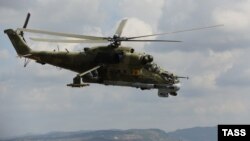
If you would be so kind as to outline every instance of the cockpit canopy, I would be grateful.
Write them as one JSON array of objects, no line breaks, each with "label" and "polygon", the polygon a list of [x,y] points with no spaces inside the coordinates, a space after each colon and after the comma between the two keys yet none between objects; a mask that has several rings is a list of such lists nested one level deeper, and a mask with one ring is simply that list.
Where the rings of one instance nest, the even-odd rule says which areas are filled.
[{"label": "cockpit canopy", "polygon": [[151,55],[146,54],[148,55],[143,55],[140,59],[142,64],[145,64],[153,62],[153,56]]},{"label": "cockpit canopy", "polygon": [[152,72],[160,73],[160,67],[156,65],[158,64],[155,63],[148,63],[145,65],[145,69]]},{"label": "cockpit canopy", "polygon": [[170,83],[174,83],[173,84],[178,82],[179,80],[174,76],[175,75],[167,71],[162,70],[156,63],[152,62],[150,63],[148,63],[145,65],[145,69],[151,72],[157,73],[161,75],[164,79]]}]

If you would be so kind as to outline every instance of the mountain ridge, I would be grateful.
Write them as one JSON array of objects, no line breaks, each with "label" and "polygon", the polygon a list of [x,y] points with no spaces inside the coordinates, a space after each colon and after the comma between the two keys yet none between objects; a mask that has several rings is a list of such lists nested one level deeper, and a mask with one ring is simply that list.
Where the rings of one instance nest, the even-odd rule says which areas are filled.
[{"label": "mountain ridge", "polygon": [[154,128],[150,129],[132,129],[122,130],[118,129],[102,130],[88,130],[76,131],[64,132],[66,131],[58,132],[50,132],[45,134],[35,135],[28,135],[9,139],[1,140],[2,141],[44,141],[42,140],[51,141],[101,141],[99,140],[106,141],[216,141],[217,137],[216,135],[217,129],[216,127],[192,127],[194,128],[180,129],[170,132],[166,132],[163,130]]}]

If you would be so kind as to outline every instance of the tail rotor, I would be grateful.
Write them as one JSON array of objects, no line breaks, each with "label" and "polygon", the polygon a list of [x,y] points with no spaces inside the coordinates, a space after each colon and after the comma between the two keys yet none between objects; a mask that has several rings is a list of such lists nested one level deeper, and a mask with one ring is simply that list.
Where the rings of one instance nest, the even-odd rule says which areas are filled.
[{"label": "tail rotor", "polygon": [[[28,24],[30,17],[30,13],[28,13],[26,17],[26,19],[24,23],[23,28],[26,28]],[[21,30],[20,35],[24,38],[24,32],[22,31]],[[24,40],[25,40],[26,39],[24,39]]]}]

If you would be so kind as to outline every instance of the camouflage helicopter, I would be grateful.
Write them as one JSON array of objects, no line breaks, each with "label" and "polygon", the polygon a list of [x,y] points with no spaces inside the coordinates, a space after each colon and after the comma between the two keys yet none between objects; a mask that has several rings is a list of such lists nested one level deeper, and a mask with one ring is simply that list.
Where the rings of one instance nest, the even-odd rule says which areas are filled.
[{"label": "camouflage helicopter", "polygon": [[[123,30],[127,21],[127,18],[121,21],[113,37],[102,37],[55,32],[33,29],[26,29],[30,17],[30,13],[28,13],[23,28],[18,28],[15,30],[11,29],[7,29],[3,32],[6,33],[11,41],[18,55],[27,59],[31,59],[43,65],[48,64],[76,72],[77,74],[73,79],[73,83],[66,85],[72,87],[80,87],[89,86],[89,83],[94,83],[108,85],[125,86],[139,88],[142,90],[158,89],[158,96],[163,97],[168,97],[169,95],[176,96],[177,92],[180,88],[180,78],[189,78],[178,76],[159,67],[153,60],[153,56],[139,52],[135,52],[134,48],[121,46],[121,42],[181,42],[174,40],[146,40],[140,38],[146,37],[162,35],[173,33],[183,32],[215,27],[219,25],[183,30],[172,32],[130,37],[125,37],[121,36]],[[43,42],[81,43],[109,43],[105,46],[98,46],[90,48],[86,47],[81,52],[57,51],[59,52],[51,51],[33,51],[27,44],[24,37],[24,32],[28,32],[40,34],[44,34],[65,37],[70,37],[75,39],[56,39],[34,38],[30,38],[31,40]]]}]

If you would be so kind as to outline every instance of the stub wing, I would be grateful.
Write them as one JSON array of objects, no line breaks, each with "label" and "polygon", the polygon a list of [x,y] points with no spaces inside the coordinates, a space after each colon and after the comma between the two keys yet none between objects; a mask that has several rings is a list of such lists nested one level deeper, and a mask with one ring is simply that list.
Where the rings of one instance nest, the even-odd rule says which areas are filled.
[{"label": "stub wing", "polygon": [[67,86],[74,87],[81,87],[88,86],[90,85],[86,83],[82,83],[81,78],[82,77],[87,74],[92,72],[92,71],[96,70],[102,66],[98,65],[86,71],[79,74],[74,78],[73,79],[73,83],[69,84],[67,84]]}]

